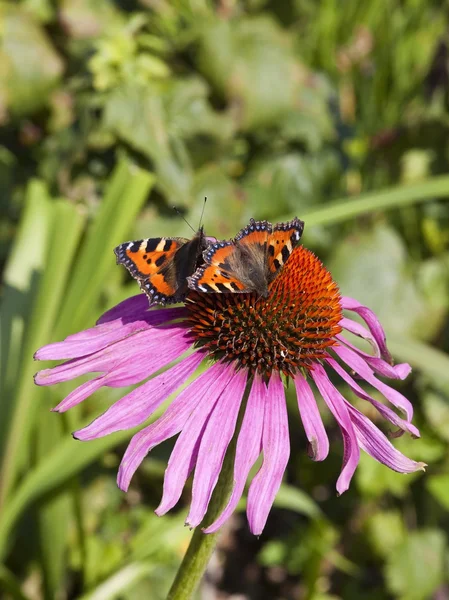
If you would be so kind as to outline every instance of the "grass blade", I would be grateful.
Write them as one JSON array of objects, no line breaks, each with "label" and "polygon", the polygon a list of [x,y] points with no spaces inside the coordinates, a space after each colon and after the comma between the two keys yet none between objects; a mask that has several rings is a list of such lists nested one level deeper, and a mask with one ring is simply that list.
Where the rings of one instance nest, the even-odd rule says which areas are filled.
[{"label": "grass blade", "polygon": [[308,212],[302,213],[300,207],[295,215],[291,214],[280,217],[278,221],[287,221],[297,216],[304,220],[307,226],[316,225],[334,224],[354,218],[366,213],[384,210],[388,210],[421,202],[442,198],[449,197],[449,176],[440,176],[412,185],[403,185],[377,192],[367,193],[350,200],[346,198],[334,201],[319,209]]}]

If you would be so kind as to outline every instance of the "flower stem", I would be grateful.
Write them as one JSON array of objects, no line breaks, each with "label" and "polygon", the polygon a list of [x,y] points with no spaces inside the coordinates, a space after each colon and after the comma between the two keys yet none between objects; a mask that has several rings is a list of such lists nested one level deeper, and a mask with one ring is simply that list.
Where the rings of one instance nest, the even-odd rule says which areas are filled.
[{"label": "flower stem", "polygon": [[206,516],[200,526],[195,529],[188,548],[168,595],[166,600],[190,600],[206,569],[211,556],[215,548],[220,530],[216,533],[204,534],[202,529],[206,528],[216,520],[225,507],[232,491],[234,483],[234,465],[235,453],[238,436],[246,406],[248,396],[252,381],[248,381],[240,410],[235,433],[226,453],[220,475],[212,496]]},{"label": "flower stem", "polygon": [[192,596],[204,573],[216,545],[219,533],[204,534],[202,530],[212,523],[221,513],[225,506],[232,490],[233,484],[234,457],[235,451],[231,444],[225,458],[220,476],[210,502],[208,511],[201,525],[195,529],[188,548],[166,600],[189,600]]}]

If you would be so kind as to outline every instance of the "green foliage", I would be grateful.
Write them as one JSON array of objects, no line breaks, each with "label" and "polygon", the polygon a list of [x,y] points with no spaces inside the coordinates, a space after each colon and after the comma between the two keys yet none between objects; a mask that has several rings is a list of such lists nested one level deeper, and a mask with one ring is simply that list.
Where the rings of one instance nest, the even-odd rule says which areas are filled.
[{"label": "green foliage", "polygon": [[213,2],[198,0],[112,2],[108,0],[0,1],[0,327],[0,585],[7,598],[164,599],[192,534],[183,527],[189,495],[184,496],[179,511],[159,519],[152,514],[159,500],[169,445],[156,450],[143,464],[128,495],[116,489],[115,474],[130,431],[83,444],[72,439],[69,432],[88,423],[122,394],[122,390],[108,388],[63,417],[48,412],[72,387],[36,388],[32,355],[39,346],[93,325],[103,310],[138,291],[115,264],[112,247],[127,239],[161,235],[186,235],[186,225],[171,209],[175,204],[195,227],[206,195],[205,229],[209,235],[229,238],[252,217],[278,222],[297,215],[307,222],[303,241],[327,263],[343,292],[369,305],[384,322],[392,355],[413,365],[413,374],[399,389],[413,401],[422,438],[393,440],[404,453],[429,464],[428,474],[399,475],[363,456],[351,489],[337,500],[335,490],[342,450],[336,425],[327,418],[332,453],[324,463],[310,462],[296,408],[289,405],[292,451],[287,475],[261,539],[249,542],[240,514],[233,520],[219,552],[223,571],[220,586],[230,593],[264,598],[423,600],[444,594],[447,586],[449,507],[449,281],[448,26],[446,11],[437,1],[411,0],[370,3],[302,0]]}]

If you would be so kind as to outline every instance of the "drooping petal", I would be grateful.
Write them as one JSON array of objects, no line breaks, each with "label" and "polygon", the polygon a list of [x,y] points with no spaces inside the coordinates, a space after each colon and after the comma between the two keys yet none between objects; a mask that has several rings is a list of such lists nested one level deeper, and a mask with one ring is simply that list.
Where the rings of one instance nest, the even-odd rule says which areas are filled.
[{"label": "drooping petal", "polygon": [[96,326],[79,333],[70,335],[60,342],[49,344],[39,349],[35,354],[35,360],[62,360],[78,358],[95,353],[140,331],[144,331],[156,326],[182,317],[183,309],[179,308],[172,309],[150,310],[143,311],[132,319],[119,319],[114,322],[110,321]]},{"label": "drooping petal", "polygon": [[124,300],[107,311],[97,320],[97,325],[114,321],[118,319],[122,319],[124,320],[137,318],[152,306],[149,303],[148,297],[143,294],[139,294]]},{"label": "drooping petal", "polygon": [[330,381],[324,369],[321,365],[317,364],[312,369],[311,374],[318,389],[340,427],[342,434],[344,446],[343,463],[341,473],[337,481],[337,492],[341,494],[348,489],[353,475],[358,464],[360,456],[360,452],[355,432],[346,406],[346,402],[343,397]]},{"label": "drooping petal", "polygon": [[304,377],[298,373],[294,379],[296,388],[298,405],[301,418],[307,438],[310,444],[311,458],[316,461],[322,461],[327,457],[329,450],[329,440],[315,399],[312,390]]},{"label": "drooping petal", "polygon": [[61,401],[56,407],[52,409],[52,412],[57,412],[62,413],[82,402],[102,387],[106,385],[107,375],[102,375],[80,385]]},{"label": "drooping petal", "polygon": [[223,366],[218,363],[210,367],[184,389],[173,401],[162,416],[156,421],[134,435],[122,459],[118,475],[118,485],[122,490],[127,491],[132,476],[147,454],[157,445],[179,433],[184,427],[193,412],[199,404],[206,404],[206,410],[210,403],[211,380],[215,383],[223,374]]},{"label": "drooping petal", "polygon": [[359,323],[348,318],[344,317],[339,321],[339,325],[344,329],[365,340],[369,342],[376,356],[380,358],[381,354],[380,349],[375,338],[371,332]]},{"label": "drooping petal", "polygon": [[248,491],[247,516],[251,532],[256,535],[261,535],[277,492],[281,484],[284,472],[289,458],[290,450],[288,423],[285,395],[282,381],[277,373],[273,373],[269,382],[265,405],[262,441],[263,461],[261,468],[255,476]]},{"label": "drooping petal", "polygon": [[145,421],[182,383],[186,382],[196,369],[203,358],[202,353],[196,352],[169,369],[135,389],[116,402],[104,413],[86,427],[73,433],[75,438],[83,441],[95,439],[117,431],[131,428],[139,425]]},{"label": "drooping petal", "polygon": [[399,392],[376,378],[371,369],[366,363],[356,352],[346,347],[340,346],[334,346],[332,349],[344,363],[352,369],[362,378],[383,394],[392,404],[403,411],[408,421],[411,421],[413,414],[413,407],[410,401]]},{"label": "drooping petal", "polygon": [[357,439],[361,448],[377,461],[400,473],[411,473],[420,470],[424,470],[426,464],[422,462],[416,462],[408,458],[395,448],[383,433],[364,415],[347,402],[347,407],[356,432]]},{"label": "drooping petal", "polygon": [[351,376],[332,358],[328,357],[326,361],[352,389],[357,396],[371,403],[383,417],[402,430],[408,432],[414,437],[420,437],[419,430],[412,424],[398,416],[393,410],[373,398],[363,390]]},{"label": "drooping petal", "polygon": [[192,488],[192,499],[189,513],[186,523],[192,527],[199,525],[204,518],[211,496],[219,477],[226,451],[234,433],[238,415],[247,380],[247,371],[237,371],[216,403],[208,421],[201,439],[195,470]]},{"label": "drooping petal", "polygon": [[341,297],[341,307],[345,310],[356,312],[366,323],[374,338],[380,350],[381,357],[388,362],[391,362],[391,356],[386,345],[386,336],[384,330],[374,312],[354,299],[349,297]]},{"label": "drooping petal", "polygon": [[334,337],[341,342],[344,346],[348,347],[360,355],[373,370],[376,373],[387,378],[404,380],[411,372],[411,366],[407,363],[401,363],[393,365],[380,358],[375,357],[361,350],[351,343],[341,334],[338,334]]},{"label": "drooping petal", "polygon": [[227,505],[220,516],[208,527],[203,531],[206,533],[212,533],[218,530],[234,511],[242,495],[246,481],[250,471],[260,454],[262,449],[262,434],[263,430],[265,406],[268,401],[268,388],[260,375],[256,373],[248,399],[242,424],[238,438],[234,466],[234,485],[233,490]]},{"label": "drooping petal", "polygon": [[[108,385],[119,387],[138,383],[185,352],[191,345],[191,340],[187,335],[184,327],[173,326],[165,329],[154,329],[139,332],[103,349],[97,353],[68,361],[52,368],[39,371],[35,377],[35,384],[40,385],[50,385],[63,382],[90,373],[107,373],[111,374]],[[136,351],[140,348],[144,349],[144,359],[136,360]]]},{"label": "drooping petal", "polygon": [[208,369],[210,392],[207,402],[198,404],[185,424],[171,454],[165,474],[162,500],[155,512],[160,516],[172,508],[178,501],[188,476],[195,464],[202,436],[211,413],[218,400],[235,374],[233,366],[226,364],[217,363],[215,370]]}]

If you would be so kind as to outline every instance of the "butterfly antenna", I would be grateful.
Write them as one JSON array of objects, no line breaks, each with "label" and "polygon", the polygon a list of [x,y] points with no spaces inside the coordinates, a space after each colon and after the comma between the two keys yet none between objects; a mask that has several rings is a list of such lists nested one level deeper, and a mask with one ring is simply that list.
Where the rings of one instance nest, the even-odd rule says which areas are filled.
[{"label": "butterfly antenna", "polygon": [[187,221],[179,209],[175,206],[173,206],[173,210],[177,213],[194,233],[196,234],[196,232],[189,222]]},{"label": "butterfly antenna", "polygon": [[200,229],[203,219],[204,213],[207,200],[207,196],[206,198],[205,196],[203,206],[199,222],[199,227]]}]

